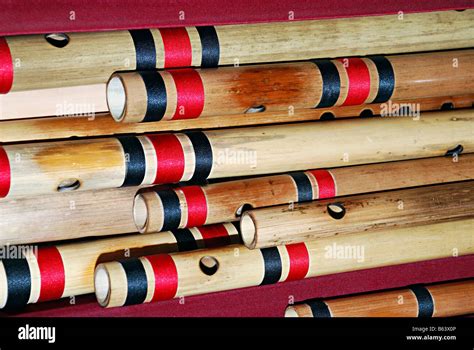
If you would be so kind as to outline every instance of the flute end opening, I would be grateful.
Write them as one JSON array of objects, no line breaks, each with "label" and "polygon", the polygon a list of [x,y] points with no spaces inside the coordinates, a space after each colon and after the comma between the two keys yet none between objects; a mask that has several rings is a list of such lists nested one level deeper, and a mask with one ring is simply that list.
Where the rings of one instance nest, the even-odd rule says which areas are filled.
[{"label": "flute end opening", "polygon": [[293,306],[288,306],[285,311],[284,316],[285,317],[292,318],[299,317],[298,313],[297,312]]},{"label": "flute end opening", "polygon": [[146,204],[146,202],[144,198],[141,194],[137,194],[134,199],[133,212],[134,221],[138,231],[141,233],[145,233],[147,229],[148,223],[148,208]]},{"label": "flute end opening", "polygon": [[3,262],[0,259],[0,309],[3,309],[6,305],[8,297],[8,282]]},{"label": "flute end opening", "polygon": [[100,264],[95,268],[94,280],[95,292],[96,298],[98,302],[102,307],[106,307],[108,305],[110,298],[110,277],[108,272],[104,264]]},{"label": "flute end opening", "polygon": [[110,113],[115,121],[119,122],[123,120],[125,114],[126,100],[126,94],[124,85],[122,79],[118,76],[112,76],[107,84],[106,90],[107,102]]},{"label": "flute end opening", "polygon": [[255,248],[256,244],[256,236],[257,230],[256,225],[254,219],[249,212],[243,212],[240,222],[240,228],[242,240],[244,244],[247,248],[251,249]]}]

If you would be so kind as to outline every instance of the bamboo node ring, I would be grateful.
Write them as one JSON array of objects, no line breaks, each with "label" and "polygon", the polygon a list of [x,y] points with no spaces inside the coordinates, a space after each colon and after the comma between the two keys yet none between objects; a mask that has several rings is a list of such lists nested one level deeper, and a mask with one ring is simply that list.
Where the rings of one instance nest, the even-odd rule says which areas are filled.
[{"label": "bamboo node ring", "polygon": [[53,46],[57,48],[62,48],[69,44],[70,39],[68,35],[64,33],[49,33],[51,34],[47,34],[44,36],[47,42]]},{"label": "bamboo node ring", "polygon": [[203,256],[199,261],[199,266],[202,272],[207,275],[210,276],[214,275],[217,271],[219,267],[219,263],[217,259],[215,257],[209,256]]},{"label": "bamboo node ring", "polygon": [[65,192],[77,190],[81,185],[80,181],[77,179],[71,178],[73,179],[67,179],[60,182],[57,188],[57,191],[60,192]]},{"label": "bamboo node ring", "polygon": [[258,113],[264,112],[266,109],[267,108],[263,105],[256,105],[258,106],[253,106],[249,108],[245,111],[245,114]]},{"label": "bamboo node ring", "polygon": [[331,203],[327,205],[327,209],[328,213],[332,218],[337,220],[341,219],[345,216],[346,212],[346,210],[343,204],[339,202],[335,202],[337,203]]}]

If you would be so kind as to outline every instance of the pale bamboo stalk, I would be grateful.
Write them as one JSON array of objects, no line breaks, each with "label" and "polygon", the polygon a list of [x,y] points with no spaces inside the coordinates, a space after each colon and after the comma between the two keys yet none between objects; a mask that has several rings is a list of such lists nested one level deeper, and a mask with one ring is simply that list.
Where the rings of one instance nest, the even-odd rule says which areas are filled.
[{"label": "pale bamboo stalk", "polygon": [[[134,220],[139,232],[151,232],[166,229],[187,227],[198,219],[198,225],[237,220],[243,209],[259,208],[341,196],[444,183],[474,179],[474,154],[467,154],[456,158],[440,157],[384,163],[316,170],[287,174],[253,178],[211,184],[204,186],[182,186],[166,190],[156,189],[136,194],[134,206]],[[173,210],[174,204],[165,201],[161,198],[177,197],[179,210]],[[196,204],[203,210],[196,211]],[[190,191],[196,194],[189,196]]]},{"label": "pale bamboo stalk", "polygon": [[[43,247],[28,246],[8,247],[8,251],[12,252],[14,248],[22,249],[23,255],[0,260],[0,308],[15,306],[19,308],[28,304],[91,293],[94,291],[94,269],[97,263],[119,259],[126,259],[143,255],[181,251],[239,243],[238,229],[231,223],[226,223],[182,230],[169,231],[144,235],[133,235]],[[17,280],[22,280],[21,288],[10,288]],[[25,268],[12,270],[12,267],[21,266],[21,262]]]},{"label": "pale bamboo stalk", "polygon": [[[410,317],[449,317],[474,313],[474,279],[459,281],[422,286],[414,286],[415,290],[422,287],[429,299],[419,302],[416,294],[411,288],[401,289],[334,298],[311,300],[288,306],[285,312],[285,317]],[[426,307],[430,308],[428,312],[422,312]]]},{"label": "pale bamboo stalk", "polygon": [[303,203],[292,206],[287,205],[251,210],[244,213],[241,218],[241,233],[244,244],[250,249],[268,247],[305,241],[328,236],[348,234],[364,231],[375,231],[397,227],[424,225],[430,223],[465,219],[474,217],[474,181],[467,181],[450,184],[444,184],[417,188],[367,194]]},{"label": "pale bamboo stalk", "polygon": [[474,151],[473,125],[474,113],[471,109],[447,112],[427,113],[417,120],[404,117],[340,120],[337,125],[330,122],[293,124],[175,134],[134,136],[123,138],[108,138],[72,141],[9,145],[0,148],[0,171],[2,175],[1,192],[3,196],[26,196],[77,190],[86,190],[189,181],[202,181],[208,178],[220,178],[274,173],[322,167],[333,167],[439,156],[461,145],[466,153]]},{"label": "pale bamboo stalk", "polygon": [[[152,255],[140,258],[132,263],[136,266],[141,266],[143,271],[135,281],[140,296],[127,290],[127,276],[124,265],[119,262],[110,262],[98,265],[95,271],[95,291],[99,304],[105,307],[123,306],[127,299],[138,303],[154,301],[261,285],[337,273],[460,255],[472,254],[474,250],[472,235],[473,219],[408,228],[397,228],[376,233],[362,232],[355,234],[330,237],[298,244],[271,248],[250,250],[240,245],[186,253]],[[341,250],[348,253],[342,256],[337,252]],[[129,272],[137,269],[127,265]]]},{"label": "pale bamboo stalk", "polygon": [[[105,84],[75,86],[16,92],[4,95],[0,95],[0,120],[15,120],[29,118],[60,117],[64,117],[69,120],[76,117],[83,117],[92,120],[97,113],[102,113],[108,111],[106,100],[106,88]],[[3,122],[0,126],[3,128]]]},{"label": "pale bamboo stalk", "polygon": [[[13,76],[12,82],[7,73],[0,83],[3,92],[87,84],[105,83],[114,71],[148,68],[151,64],[157,68],[184,66],[211,66],[297,60],[325,57],[335,57],[349,55],[387,54],[394,53],[473,47],[474,30],[472,26],[474,11],[466,10],[462,12],[450,11],[408,14],[379,16],[305,21],[290,21],[273,23],[218,26],[207,30],[202,36],[215,44],[202,44],[198,27],[146,31],[150,38],[137,41],[154,46],[155,58],[150,64],[138,66],[134,41],[128,31],[85,33],[67,33],[69,41],[57,40],[54,36],[52,45],[42,35],[12,36],[6,38],[3,55],[11,55],[12,64],[2,68]],[[184,60],[167,59],[172,56],[185,56]],[[167,38],[167,47],[163,38]]]},{"label": "pale bamboo stalk", "polygon": [[116,123],[109,114],[98,113],[94,118],[55,117],[8,121],[2,121],[0,125],[0,142],[5,143],[53,139],[61,139],[73,137],[85,137],[135,133],[143,133],[167,131],[176,131],[190,129],[206,129],[243,126],[248,126],[277,123],[294,122],[369,116],[378,115],[386,111],[392,114],[396,114],[409,109],[413,110],[418,106],[420,111],[427,111],[456,108],[471,108],[474,101],[474,95],[467,95],[463,96],[449,96],[437,98],[412,99],[395,103],[379,104],[373,104],[361,106],[343,106],[339,107],[295,110],[291,108],[284,112],[264,112],[231,116],[217,116],[199,119],[179,120],[144,123],[128,124]]}]

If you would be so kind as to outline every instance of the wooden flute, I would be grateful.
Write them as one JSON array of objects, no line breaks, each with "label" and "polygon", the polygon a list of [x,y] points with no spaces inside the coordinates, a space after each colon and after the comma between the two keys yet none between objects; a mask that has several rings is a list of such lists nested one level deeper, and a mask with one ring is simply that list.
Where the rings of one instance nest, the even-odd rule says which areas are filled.
[{"label": "wooden flute", "polygon": [[[311,190],[311,199],[317,199],[409,187],[474,179],[474,155],[466,154],[458,157],[456,162],[451,157],[440,157],[319,170],[238,180],[211,184],[206,186],[183,186],[167,190],[163,186],[143,189],[136,187],[62,193],[0,200],[0,245],[53,241],[92,236],[101,236],[134,232],[140,227],[140,232],[156,232],[168,229],[190,227],[193,222],[198,222],[196,226],[237,220],[243,209],[264,207],[303,201],[306,194]],[[165,197],[179,197],[179,207],[164,207],[159,195],[160,191],[168,192]],[[138,199],[133,200],[139,190]],[[139,222],[140,217],[145,224]]]},{"label": "wooden flute", "polygon": [[[318,240],[284,246],[250,250],[241,245],[184,253],[150,255],[124,262],[116,261],[99,264],[95,271],[95,292],[98,302],[105,307],[113,307],[168,299],[294,280],[324,275],[459,255],[472,254],[474,250],[472,235],[473,219],[406,228],[398,228],[377,233],[363,232],[356,234],[323,238]],[[133,289],[126,286],[133,285]]]},{"label": "wooden flute", "polygon": [[146,235],[132,235],[45,247],[25,246],[11,246],[0,248],[3,254],[0,260],[0,308],[17,308],[33,303],[90,293],[94,293],[94,269],[97,263],[107,261],[152,254],[194,250],[238,243],[240,241],[237,229],[232,223],[226,223],[182,230],[177,230]]},{"label": "wooden flute", "polygon": [[[85,137],[135,133],[145,133],[167,131],[176,131],[190,129],[206,129],[294,122],[359,117],[364,118],[382,114],[389,105],[379,104],[369,104],[369,105],[333,107],[329,108],[290,110],[283,112],[266,112],[237,115],[231,118],[227,116],[215,116],[207,118],[143,123],[116,123],[109,114],[99,113],[93,117],[81,118],[61,117],[7,121],[2,121],[0,131],[0,143],[53,139],[61,139],[73,137]],[[417,106],[420,111],[447,110],[458,108],[471,108],[474,102],[474,95],[464,95],[462,96],[450,96],[401,101],[390,104],[390,113],[394,115],[410,115],[410,110]],[[103,105],[107,105],[104,98]]]},{"label": "wooden flute", "polygon": [[452,51],[389,56],[354,57],[341,59],[232,67],[223,67],[216,69],[184,69],[164,71],[124,72],[114,73],[107,85],[107,101],[111,115],[117,122],[150,122],[164,120],[192,119],[210,116],[239,114],[261,110],[274,111],[297,109],[384,103],[391,101],[468,94],[474,93],[474,50]]},{"label": "wooden flute", "polygon": [[[108,111],[108,107],[106,101],[106,84],[75,86],[56,88],[15,92],[4,95],[0,95],[0,121],[9,120],[31,118],[58,117],[63,116],[69,120],[74,117],[85,117],[87,121],[93,119],[96,114]],[[7,142],[2,140],[0,137],[0,142]]]},{"label": "wooden flute", "polygon": [[376,231],[393,227],[407,227],[419,225],[425,225],[431,222],[439,222],[465,219],[474,217],[474,181],[464,182],[382,192],[322,200],[298,204],[290,207],[288,205],[252,210],[243,213],[241,220],[241,233],[244,244],[250,249],[268,247],[305,241],[333,235],[340,235],[366,231]]},{"label": "wooden flute", "polygon": [[309,171],[215,183],[204,186],[184,186],[167,189],[149,190],[136,194],[133,211],[134,221],[139,232],[152,232],[236,220],[245,209],[268,207],[283,204],[287,204],[341,196],[411,187],[429,185],[474,179],[474,154],[467,154],[454,159],[447,157],[440,157],[384,163],[327,169],[309,170]]},{"label": "wooden flute", "polygon": [[285,312],[285,317],[378,317],[447,317],[474,313],[474,279],[436,284],[426,286],[416,285],[401,289],[334,298],[309,300],[298,304],[288,306]]},{"label": "wooden flute", "polygon": [[352,55],[384,54],[474,47],[473,10],[466,10],[462,12],[451,11],[308,21],[290,21],[275,23],[176,28],[86,33],[59,33],[44,35],[13,36],[0,39],[0,55],[4,64],[0,68],[4,73],[0,82],[0,92],[47,88],[63,86],[105,83],[113,72],[124,70],[145,70],[175,67],[233,65],[274,61],[286,61]]},{"label": "wooden flute", "polygon": [[220,178],[264,174],[324,167],[333,167],[436,156],[463,151],[474,152],[474,140],[472,136],[472,126],[474,122],[474,110],[460,110],[458,111],[427,113],[421,118],[396,117],[392,118],[370,118],[337,121],[337,130],[332,122],[306,123],[210,131],[195,131],[186,133],[149,135],[56,142],[8,145],[0,148],[0,197],[13,196],[28,196],[62,191],[85,190],[188,181],[203,181],[208,178]]}]

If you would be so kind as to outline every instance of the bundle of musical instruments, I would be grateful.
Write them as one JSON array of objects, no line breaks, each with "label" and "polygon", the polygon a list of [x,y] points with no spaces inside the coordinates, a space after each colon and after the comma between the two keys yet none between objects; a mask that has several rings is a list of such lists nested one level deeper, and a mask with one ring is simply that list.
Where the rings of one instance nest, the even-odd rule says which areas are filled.
[{"label": "bundle of musical instruments", "polygon": [[[252,24],[15,36],[0,38],[0,308],[13,313],[29,304],[94,293],[100,306],[108,308],[156,302],[181,297],[266,285],[341,273],[474,254],[474,10],[362,17]],[[467,279],[405,286],[363,294],[299,301],[280,311],[282,317],[441,317],[474,313],[474,279]]]}]

